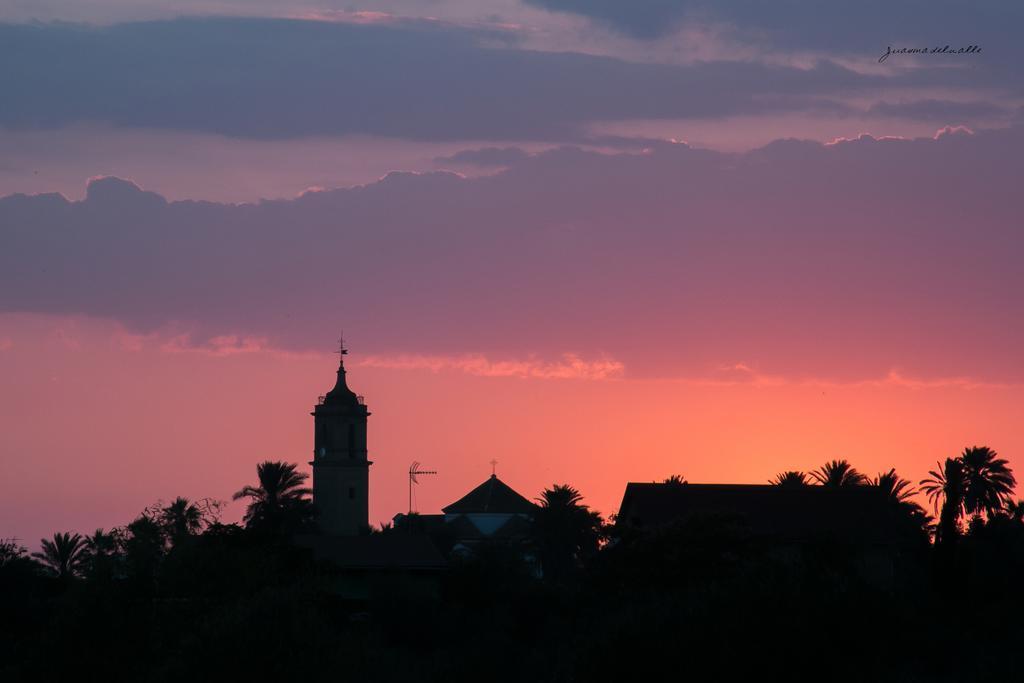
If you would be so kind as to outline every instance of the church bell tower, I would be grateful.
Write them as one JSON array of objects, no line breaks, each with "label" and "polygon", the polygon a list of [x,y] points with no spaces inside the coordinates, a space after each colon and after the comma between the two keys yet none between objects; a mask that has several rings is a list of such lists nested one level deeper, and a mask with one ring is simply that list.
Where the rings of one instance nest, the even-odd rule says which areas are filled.
[{"label": "church bell tower", "polygon": [[322,532],[329,535],[355,536],[368,527],[368,473],[371,463],[367,456],[367,419],[370,414],[362,398],[351,391],[347,385],[344,357],[348,352],[342,340],[339,350],[340,359],[336,383],[332,390],[320,398],[312,413],[314,420],[314,458],[311,463],[313,470],[313,501],[319,512],[318,522]]}]

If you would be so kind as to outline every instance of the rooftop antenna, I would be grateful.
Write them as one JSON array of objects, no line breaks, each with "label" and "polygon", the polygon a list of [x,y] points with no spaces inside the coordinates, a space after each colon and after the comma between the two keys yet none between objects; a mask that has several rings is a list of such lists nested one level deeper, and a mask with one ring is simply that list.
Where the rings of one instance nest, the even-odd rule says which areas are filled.
[{"label": "rooftop antenna", "polygon": [[409,507],[408,511],[410,515],[413,514],[413,485],[418,483],[417,476],[420,475],[436,475],[438,471],[421,470],[419,461],[414,461],[411,465],[408,472],[409,478]]}]

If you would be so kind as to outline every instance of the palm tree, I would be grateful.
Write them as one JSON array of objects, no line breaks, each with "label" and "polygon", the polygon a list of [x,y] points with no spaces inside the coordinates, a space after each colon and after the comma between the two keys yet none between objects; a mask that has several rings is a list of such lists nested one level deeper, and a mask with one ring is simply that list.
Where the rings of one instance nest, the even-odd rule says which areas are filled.
[{"label": "palm tree", "polygon": [[85,540],[77,533],[58,533],[54,534],[52,540],[41,539],[42,552],[33,553],[33,557],[41,561],[48,571],[61,580],[69,580],[75,577],[80,569]]},{"label": "palm tree", "polygon": [[1020,500],[1015,502],[1011,502],[1006,505],[1006,513],[1009,517],[1011,519],[1017,522],[1024,522],[1024,500]]},{"label": "palm tree", "polygon": [[857,471],[849,462],[845,460],[832,460],[817,470],[811,472],[811,476],[822,486],[833,487],[844,487],[864,485],[868,484],[868,478],[863,474]]},{"label": "palm tree", "polygon": [[542,492],[534,520],[534,536],[540,552],[542,566],[546,576],[555,580],[561,579],[575,566],[596,554],[603,534],[603,523],[599,514],[582,503],[583,498],[579,491],[569,485],[556,485]]},{"label": "palm tree", "polygon": [[947,458],[944,464],[937,463],[938,469],[929,471],[929,477],[920,481],[922,489],[937,512],[941,509],[935,539],[937,544],[950,543],[960,534],[959,522],[964,510],[964,497],[966,485],[966,478],[962,460],[958,458]]},{"label": "palm tree", "polygon": [[165,528],[153,515],[148,509],[126,526],[122,543],[127,575],[141,586],[151,587],[156,577],[166,551],[167,542]]},{"label": "palm tree", "polygon": [[201,530],[203,522],[201,511],[198,506],[191,502],[187,498],[177,497],[171,504],[161,510],[161,518],[168,535],[171,539],[173,544],[177,545],[181,540],[197,533]]},{"label": "palm tree", "polygon": [[779,486],[790,487],[795,487],[807,485],[808,481],[806,473],[799,471],[784,471],[777,474],[775,478],[769,481],[770,484]]},{"label": "palm tree", "polygon": [[84,536],[83,541],[82,564],[89,578],[109,578],[113,573],[113,567],[118,545],[118,534],[114,532],[106,532],[101,528],[97,528],[93,534]]},{"label": "palm tree", "polygon": [[964,511],[968,514],[976,516],[990,516],[1012,502],[1011,498],[1016,482],[1007,460],[998,458],[995,451],[987,447],[975,447],[965,448],[959,459],[963,464],[965,483],[963,498]]},{"label": "palm tree", "polygon": [[899,524],[899,528],[904,529],[926,544],[930,536],[932,528],[932,519],[918,503],[912,499],[917,493],[910,481],[900,477],[892,467],[888,472],[878,474],[871,482],[871,486],[878,488],[886,497],[889,503],[899,514],[896,518]]},{"label": "palm tree", "polygon": [[911,482],[898,476],[894,468],[891,468],[888,472],[879,474],[870,484],[880,489],[892,503],[908,503],[913,496],[917,493],[912,487]]},{"label": "palm tree", "polygon": [[250,502],[245,513],[244,518],[247,528],[265,530],[275,532],[294,532],[309,524],[314,514],[312,503],[308,497],[313,491],[303,485],[308,477],[307,473],[297,472],[295,464],[278,461],[266,461],[257,465],[258,487],[246,486],[234,494],[233,499],[249,498]]},{"label": "palm tree", "polygon": [[672,486],[680,486],[686,484],[687,482],[683,476],[678,474],[674,474],[664,479],[662,483]]}]

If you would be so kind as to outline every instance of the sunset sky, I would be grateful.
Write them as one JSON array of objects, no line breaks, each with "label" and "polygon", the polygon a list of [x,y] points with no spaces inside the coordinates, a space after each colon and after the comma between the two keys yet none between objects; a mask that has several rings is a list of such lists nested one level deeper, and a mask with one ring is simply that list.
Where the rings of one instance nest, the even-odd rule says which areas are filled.
[{"label": "sunset sky", "polygon": [[[0,0],[0,536],[31,544],[54,531],[119,526],[160,498],[230,498],[267,458],[308,464],[312,453],[312,406],[333,385],[338,333],[349,339],[349,383],[370,407],[371,522],[379,523],[406,509],[406,470],[413,460],[440,471],[417,488],[419,510],[434,513],[485,479],[495,458],[499,477],[531,499],[551,483],[571,483],[603,514],[615,513],[626,482],[659,480],[677,472],[696,482],[764,482],[782,469],[808,469],[841,457],[871,475],[893,467],[913,481],[967,445],[987,445],[1024,469],[1024,191],[1024,4],[991,0],[836,3],[685,0],[311,0],[94,0]],[[946,47],[949,52],[882,56],[888,48]],[[242,503],[226,507],[226,520],[239,519]]]}]

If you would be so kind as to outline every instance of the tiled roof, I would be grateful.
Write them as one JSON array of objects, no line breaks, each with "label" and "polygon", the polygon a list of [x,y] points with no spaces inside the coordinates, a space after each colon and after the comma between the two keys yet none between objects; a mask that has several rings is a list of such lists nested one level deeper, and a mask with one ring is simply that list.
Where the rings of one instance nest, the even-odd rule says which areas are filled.
[{"label": "tiled roof", "polygon": [[457,501],[443,508],[443,512],[447,514],[492,513],[514,514],[518,513],[531,514],[535,511],[536,505],[518,493],[492,474],[490,478]]}]

